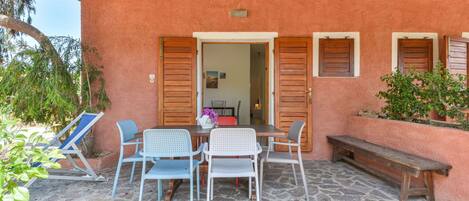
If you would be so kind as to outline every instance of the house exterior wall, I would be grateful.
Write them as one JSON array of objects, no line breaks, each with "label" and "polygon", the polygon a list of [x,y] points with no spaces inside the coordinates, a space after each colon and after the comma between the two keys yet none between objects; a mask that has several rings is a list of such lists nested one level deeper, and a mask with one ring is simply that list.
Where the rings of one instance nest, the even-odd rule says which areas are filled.
[{"label": "house exterior wall", "polygon": [[[167,0],[163,1],[147,0],[132,1],[126,0],[82,0],[82,39],[86,44],[96,47],[102,59],[100,63],[104,66],[104,75],[108,94],[112,102],[112,107],[107,110],[105,115],[96,128],[96,146],[97,150],[118,151],[118,132],[114,122],[121,119],[134,119],[141,129],[155,126],[157,122],[157,84],[148,82],[148,74],[156,74],[159,60],[159,38],[163,36],[178,36],[191,37],[193,32],[278,32],[279,37],[296,36],[312,36],[313,32],[360,32],[360,76],[356,78],[327,78],[313,77],[313,90],[313,151],[305,155],[305,159],[329,159],[331,150],[326,140],[326,135],[346,132],[347,119],[362,109],[378,109],[381,103],[374,95],[384,87],[378,77],[391,72],[391,42],[392,32],[436,32],[441,38],[444,34],[461,36],[461,32],[469,31],[469,3],[465,0],[432,1],[424,0],[401,0],[387,1],[365,0],[346,1],[338,0],[235,0],[204,1],[200,0]],[[250,15],[246,18],[233,18],[229,16],[229,11],[236,8],[247,8]]]}]

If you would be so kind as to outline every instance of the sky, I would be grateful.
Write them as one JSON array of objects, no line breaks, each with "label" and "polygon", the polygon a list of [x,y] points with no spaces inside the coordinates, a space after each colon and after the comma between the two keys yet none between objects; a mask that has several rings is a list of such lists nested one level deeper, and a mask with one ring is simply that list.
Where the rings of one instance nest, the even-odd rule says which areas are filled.
[{"label": "sky", "polygon": [[35,0],[36,4],[36,14],[32,16],[32,25],[34,26],[44,33],[49,36],[70,36],[76,38],[80,38],[81,33],[80,6],[80,1],[76,0]]}]

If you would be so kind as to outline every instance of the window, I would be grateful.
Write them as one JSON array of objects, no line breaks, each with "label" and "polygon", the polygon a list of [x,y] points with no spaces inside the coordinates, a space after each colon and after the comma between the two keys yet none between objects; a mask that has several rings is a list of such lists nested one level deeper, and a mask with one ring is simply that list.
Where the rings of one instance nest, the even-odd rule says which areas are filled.
[{"label": "window", "polygon": [[335,77],[342,76],[344,77],[353,76],[353,63],[354,57],[353,53],[354,41],[353,39],[319,39],[319,76],[328,76]]},{"label": "window", "polygon": [[428,72],[432,70],[433,64],[433,43],[432,39],[398,39],[398,68],[401,72],[405,73],[414,70],[418,72]]},{"label": "window", "polygon": [[313,51],[313,76],[318,77],[359,77],[359,64],[360,60],[359,47],[359,32],[315,32],[313,35],[314,42],[313,43],[314,50]]},{"label": "window", "polygon": [[412,69],[422,72],[431,71],[433,67],[438,61],[438,33],[417,33],[393,32],[392,35],[392,71],[394,72],[398,69],[402,72],[407,72]]}]

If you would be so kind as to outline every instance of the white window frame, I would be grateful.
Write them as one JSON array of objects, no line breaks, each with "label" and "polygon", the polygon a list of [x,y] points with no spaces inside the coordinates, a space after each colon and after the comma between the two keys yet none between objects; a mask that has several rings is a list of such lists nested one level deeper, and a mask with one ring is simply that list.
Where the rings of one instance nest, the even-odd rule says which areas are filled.
[{"label": "white window frame", "polygon": [[[313,32],[313,77],[324,78],[356,78],[360,76],[360,32]],[[354,69],[353,76],[349,77],[345,76],[329,77],[331,76],[319,76],[319,39],[323,39],[327,38],[334,39],[342,39],[346,38],[346,37],[350,39],[354,39]]]},{"label": "white window frame", "polygon": [[398,39],[423,39],[425,38],[432,39],[433,43],[433,65],[437,64],[439,60],[439,50],[438,37],[438,33],[428,32],[393,32],[392,35],[392,67],[391,65],[392,72],[396,72],[398,67]]},{"label": "white window frame", "polygon": [[462,34],[461,34],[463,38],[469,38],[469,32],[462,32]]}]

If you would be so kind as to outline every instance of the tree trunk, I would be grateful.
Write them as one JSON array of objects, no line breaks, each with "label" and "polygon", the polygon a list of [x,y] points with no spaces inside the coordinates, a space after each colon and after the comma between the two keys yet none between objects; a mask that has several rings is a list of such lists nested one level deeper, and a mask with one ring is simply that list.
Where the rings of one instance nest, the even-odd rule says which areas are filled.
[{"label": "tree trunk", "polygon": [[48,37],[36,28],[33,26],[20,20],[4,15],[0,14],[0,26],[20,32],[24,33],[30,36],[34,39],[50,54],[53,64],[58,67],[64,67],[64,64],[60,56],[52,44]]}]

